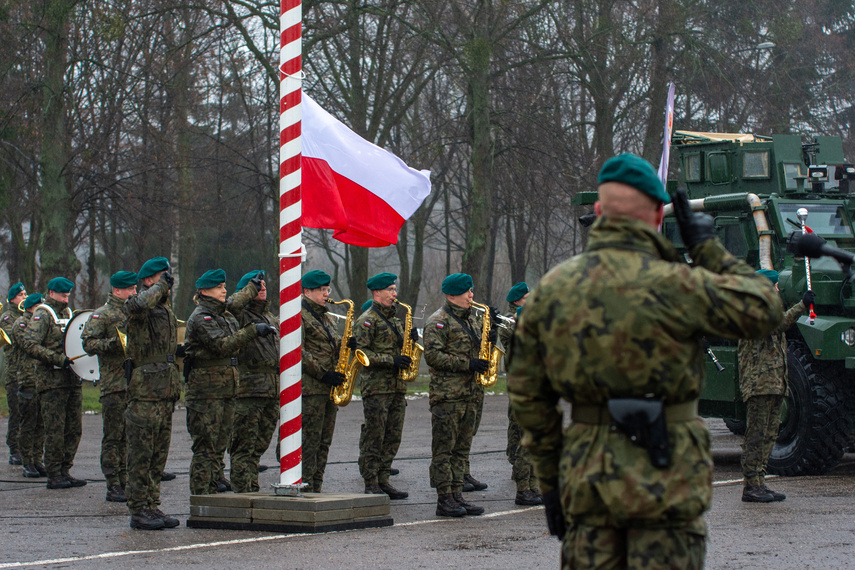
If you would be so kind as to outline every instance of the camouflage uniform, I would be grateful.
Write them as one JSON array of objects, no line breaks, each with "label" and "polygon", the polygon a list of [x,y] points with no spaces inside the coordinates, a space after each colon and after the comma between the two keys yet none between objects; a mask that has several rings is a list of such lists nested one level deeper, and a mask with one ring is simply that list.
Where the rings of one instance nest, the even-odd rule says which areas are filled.
[{"label": "camouflage uniform", "polygon": [[[506,455],[512,466],[512,478],[516,484],[517,491],[534,490],[538,489],[536,476],[534,470],[530,453],[522,444],[523,431],[514,416],[512,407],[509,400],[508,413],[508,421]],[[498,335],[506,354],[509,350],[513,333],[512,329],[500,326]],[[506,316],[515,320],[517,306],[512,304]],[[505,360],[506,371],[509,367],[508,360],[506,355]]]},{"label": "camouflage uniform", "polygon": [[[6,443],[10,451],[10,455],[15,455],[20,453],[18,442],[21,419],[17,400],[18,386],[17,370],[11,361],[12,345],[3,345],[4,363],[1,380],[6,390],[9,415],[7,430]],[[13,324],[23,313],[10,301],[3,308],[0,318],[0,327],[12,341]]]},{"label": "camouflage uniform", "polygon": [[241,329],[239,323],[231,313],[227,311],[225,303],[200,294],[198,304],[187,321],[186,335],[188,354],[192,354],[192,369],[188,378],[185,398],[187,406],[187,427],[193,441],[192,447],[193,455],[190,466],[190,494],[199,495],[216,493],[221,466],[229,439],[224,432],[232,425],[234,410],[234,398],[239,378],[237,354],[257,337],[256,327],[252,326]]},{"label": "camouflage uniform", "polygon": [[[332,320],[327,314],[327,308],[308,299],[304,296],[302,300],[301,318],[302,330],[302,454],[303,480],[307,485],[307,492],[321,492],[329,450],[333,437],[338,407],[330,399],[331,387],[319,380],[326,372],[335,370],[338,359],[341,339]],[[320,321],[307,309],[309,308],[321,319]]]},{"label": "camouflage uniform", "polygon": [[[718,240],[707,239],[690,250],[696,268],[680,263],[674,246],[645,222],[629,218],[600,216],[592,228],[586,251],[547,272],[530,297],[517,325],[510,360],[509,391],[514,412],[524,431],[524,444],[531,450],[538,479],[544,495],[559,488],[568,530],[563,539],[564,567],[702,567],[706,528],[702,515],[711,502],[712,462],[709,433],[695,408],[703,380],[704,351],[699,340],[705,335],[735,338],[768,334],[780,321],[781,303],[768,281],[726,251]],[[665,401],[670,463],[665,469],[654,468],[646,449],[633,444],[622,430],[612,428],[606,401],[612,398],[647,398],[650,394]],[[565,431],[558,403],[561,397],[573,403],[574,421]]]},{"label": "camouflage uniform", "polygon": [[269,446],[279,418],[278,378],[279,358],[279,320],[268,310],[269,301],[254,300],[259,293],[252,282],[242,289],[226,300],[228,311],[235,315],[241,326],[253,326],[257,323],[265,323],[274,327],[277,333],[264,337],[258,337],[241,351],[238,358],[240,377],[235,400],[235,424],[229,449],[231,462],[231,484],[234,492],[254,492],[259,490],[258,477],[258,466],[260,458]]},{"label": "camouflage uniform", "polygon": [[133,515],[158,508],[160,501],[160,481],[167,461],[171,438],[173,407],[180,395],[180,379],[174,356],[177,346],[177,323],[169,298],[169,287],[163,279],[148,287],[140,284],[140,292],[125,301],[124,308],[127,317],[128,355],[132,360],[134,368],[127,388],[128,402],[125,414],[128,451],[127,458],[127,483],[125,490],[129,512]]},{"label": "camouflage uniform", "polygon": [[[370,309],[361,314],[355,321],[354,332],[358,349],[364,351],[371,365],[361,370],[359,377],[363,406],[364,422],[361,427],[359,467],[366,486],[381,483],[388,483],[392,463],[400,446],[407,404],[406,399],[406,381],[399,379],[399,369],[394,366],[393,357],[401,354],[404,335],[409,333],[396,316],[396,305],[385,307],[375,302]],[[392,331],[386,321],[396,329]]]},{"label": "camouflage uniform", "polygon": [[[475,427],[477,393],[480,389],[475,382],[475,373],[469,370],[470,359],[479,358],[481,322],[471,311],[448,302],[444,306],[429,317],[424,328],[424,358],[430,368],[429,400],[432,424],[432,460],[430,466],[430,483],[440,495],[461,492]],[[455,319],[452,314],[468,326],[468,331]]]},{"label": "camouflage uniform", "polygon": [[[50,479],[68,475],[78,448],[82,432],[82,399],[81,380],[70,370],[62,367],[65,360],[63,326],[55,321],[50,311],[40,304],[35,309],[23,335],[23,346],[28,355],[36,361],[34,371],[36,388],[40,396],[40,402],[45,429],[45,468]],[[44,303],[51,308],[59,319],[69,319],[72,313],[67,304],[46,296]]]},{"label": "camouflage uniform", "polygon": [[786,331],[809,309],[800,301],[785,313],[781,325],[769,336],[752,340],[740,340],[738,346],[738,356],[740,372],[740,386],[742,398],[747,406],[745,437],[743,443],[742,466],[745,486],[763,486],[767,462],[777,437],[783,400],[787,393],[787,346]]},{"label": "camouflage uniform", "polygon": [[27,355],[23,348],[23,337],[32,315],[29,311],[26,311],[15,321],[11,337],[13,344],[8,363],[17,371],[18,385],[17,402],[20,415],[20,427],[18,439],[18,446],[22,459],[22,464],[26,466],[42,463],[45,439],[44,426],[41,410],[41,402],[37,388],[35,374],[36,362]]},{"label": "camouflage uniform", "polygon": [[124,311],[124,300],[110,293],[106,304],[96,309],[84,327],[81,336],[84,350],[91,355],[98,355],[100,376],[98,383],[100,390],[100,402],[102,406],[102,418],[101,467],[108,489],[116,485],[124,488],[127,483],[127,442],[124,417],[127,404],[127,385],[123,366],[125,355],[119,339],[117,329],[124,331],[126,327],[126,315]]}]

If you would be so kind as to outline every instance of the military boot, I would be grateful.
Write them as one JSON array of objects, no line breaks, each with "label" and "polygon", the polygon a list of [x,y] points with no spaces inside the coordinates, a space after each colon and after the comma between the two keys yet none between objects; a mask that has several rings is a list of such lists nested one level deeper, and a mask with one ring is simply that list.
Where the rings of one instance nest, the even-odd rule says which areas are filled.
[{"label": "military boot", "polygon": [[165,522],[150,510],[143,510],[138,513],[132,515],[130,521],[130,528],[142,530],[159,530],[165,527]]},{"label": "military boot", "polygon": [[532,490],[528,489],[529,490],[517,491],[514,504],[524,506],[534,506],[542,504],[542,499],[539,494]]},{"label": "military boot", "polygon": [[451,493],[447,493],[438,495],[436,514],[437,516],[456,517],[461,517],[466,515],[467,513],[466,509],[457,503]]},{"label": "military boot", "polygon": [[71,488],[72,486],[71,482],[61,475],[56,477],[49,477],[46,486],[47,489],[64,489]]},{"label": "military boot", "polygon": [[773,496],[774,501],[778,502],[779,501],[783,501],[786,499],[786,495],[783,493],[777,492],[770,489],[764,485],[763,484],[763,488],[769,493]]},{"label": "military boot", "polygon": [[390,497],[391,500],[399,500],[408,498],[408,492],[400,491],[393,486],[387,482],[383,483],[379,483],[379,488]]},{"label": "military boot", "polygon": [[460,492],[454,493],[452,495],[456,503],[465,509],[466,514],[472,516],[476,516],[480,515],[484,513],[484,508],[473,504],[465,500]]},{"label": "military boot", "polygon": [[384,494],[384,492],[377,483],[372,484],[366,484],[364,494]]},{"label": "military boot", "polygon": [[70,483],[72,487],[82,487],[88,484],[86,480],[79,479],[72,477],[70,474],[66,473],[62,476]]},{"label": "military boot", "polygon": [[767,503],[775,501],[774,496],[767,490],[763,486],[748,486],[743,489],[742,502],[750,502]]},{"label": "military boot", "polygon": [[164,513],[158,508],[151,511],[152,513],[163,521],[165,528],[174,528],[180,525],[180,521],[176,518],[168,515]]},{"label": "military boot", "polygon": [[398,469],[394,468],[390,468],[390,475],[393,476],[397,475],[401,472]]},{"label": "military boot", "polygon": [[222,479],[217,480],[216,484],[217,488],[217,493],[224,493],[232,490],[231,484],[229,480],[225,478],[220,478]]},{"label": "military boot", "polygon": [[161,480],[162,482],[166,481],[170,481],[176,479],[176,475],[173,473],[164,471],[161,475]]},{"label": "military boot", "polygon": [[23,477],[28,478],[40,478],[41,475],[34,464],[23,465]]},{"label": "military boot", "polygon": [[23,462],[20,453],[16,452],[12,452],[10,455],[9,460],[9,465],[22,465]]},{"label": "military boot", "polygon": [[263,464],[259,464],[257,468],[257,472],[260,473],[267,471],[269,468],[269,466]]},{"label": "military boot", "polygon": [[47,476],[47,472],[45,467],[43,463],[37,463],[36,462],[35,467],[38,471],[41,477],[45,477]]},{"label": "military boot", "polygon": [[488,485],[479,481],[473,477],[470,474],[464,475],[464,492],[466,483],[472,485],[474,491],[478,491],[487,489]]},{"label": "military boot", "polygon": [[123,489],[121,486],[116,484],[111,486],[107,489],[106,496],[106,501],[111,502],[127,502],[127,499]]}]

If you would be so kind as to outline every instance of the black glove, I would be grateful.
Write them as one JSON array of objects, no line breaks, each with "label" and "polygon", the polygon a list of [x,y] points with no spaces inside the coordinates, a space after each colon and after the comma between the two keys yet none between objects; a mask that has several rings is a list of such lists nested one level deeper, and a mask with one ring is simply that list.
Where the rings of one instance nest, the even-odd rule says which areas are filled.
[{"label": "black glove", "polygon": [[475,372],[482,373],[486,373],[489,369],[490,364],[487,360],[478,358],[474,358],[469,360],[469,370]]},{"label": "black glove", "polygon": [[498,308],[494,307],[489,307],[490,315],[492,322],[494,323],[498,322],[500,313]]},{"label": "black glove", "polygon": [[356,337],[350,336],[352,337],[349,337],[346,344],[347,344],[348,349],[353,350],[357,349],[357,342],[355,338]]},{"label": "black glove", "polygon": [[561,541],[566,531],[566,523],[558,489],[554,489],[542,495],[542,500],[544,505],[548,528],[551,535],[555,536]]},{"label": "black glove", "polygon": [[802,301],[805,306],[809,308],[815,301],[815,292],[811,290],[807,290],[802,297]]},{"label": "black glove", "polygon": [[65,369],[69,369],[71,366],[73,362],[70,358],[66,357],[65,358],[61,368]]},{"label": "black glove", "polygon": [[270,325],[266,323],[256,323],[255,326],[258,336],[265,337],[274,334],[276,331],[276,329]]},{"label": "black glove", "polygon": [[419,338],[419,334],[416,328],[414,326],[410,331],[410,338],[411,338],[413,342],[418,342]]},{"label": "black glove", "polygon": [[498,332],[497,327],[493,327],[490,331],[488,337],[489,342],[494,345],[497,343],[498,336]]},{"label": "black glove", "polygon": [[160,279],[166,283],[170,290],[173,286],[174,282],[174,278],[171,273],[171,272],[167,270],[162,273]]},{"label": "black glove", "polygon": [[261,271],[254,276],[249,282],[253,284],[258,291],[261,291],[262,285],[263,280],[266,272]]},{"label": "black glove", "polygon": [[687,194],[684,189],[678,189],[672,200],[674,214],[676,218],[682,239],[687,248],[691,249],[695,246],[705,241],[716,237],[715,222],[713,218],[707,214],[696,212],[692,212]]},{"label": "black glove", "polygon": [[408,356],[402,355],[397,355],[393,357],[393,363],[396,368],[401,369],[406,369],[410,367],[412,363],[412,359]]},{"label": "black glove", "polygon": [[186,345],[182,344],[178,344],[175,353],[176,358],[177,357],[182,358],[186,357]]},{"label": "black glove", "polygon": [[339,386],[345,382],[345,377],[342,373],[334,371],[328,371],[321,377],[321,382],[327,385],[335,387],[335,386]]}]

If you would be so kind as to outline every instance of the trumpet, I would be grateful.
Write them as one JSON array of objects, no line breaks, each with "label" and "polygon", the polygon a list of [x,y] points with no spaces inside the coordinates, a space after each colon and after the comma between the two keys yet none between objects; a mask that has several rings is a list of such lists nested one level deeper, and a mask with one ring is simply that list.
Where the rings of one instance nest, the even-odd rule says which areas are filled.
[{"label": "trumpet", "polygon": [[[498,326],[512,331],[516,324],[516,319],[498,314],[497,317],[498,320],[497,325]],[[478,306],[479,304],[473,303],[472,307],[477,313],[485,312],[487,310],[480,308],[485,305]]]}]

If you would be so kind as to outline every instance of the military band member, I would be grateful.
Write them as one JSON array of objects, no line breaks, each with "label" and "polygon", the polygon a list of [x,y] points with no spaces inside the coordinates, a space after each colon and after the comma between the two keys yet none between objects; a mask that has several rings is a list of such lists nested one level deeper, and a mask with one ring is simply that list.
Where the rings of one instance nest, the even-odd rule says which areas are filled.
[{"label": "military band member", "polygon": [[235,420],[229,449],[231,464],[231,487],[236,493],[259,491],[258,475],[260,458],[269,446],[279,420],[279,319],[270,312],[268,294],[263,271],[253,270],[244,275],[237,284],[237,292],[226,300],[226,304],[229,312],[233,314],[241,326],[253,326],[259,322],[275,328],[274,334],[256,338],[253,342],[242,349],[238,356],[240,377],[235,399]]},{"label": "military band member", "polygon": [[[18,381],[14,367],[9,365],[12,346],[7,344],[2,347],[5,355],[1,381],[6,389],[9,416],[7,430],[6,442],[10,452],[9,465],[22,465],[22,460],[18,445],[20,422],[19,407],[17,403]],[[11,342],[14,322],[23,314],[18,305],[28,296],[22,283],[18,282],[11,286],[7,294],[7,302],[0,314],[0,327]]]},{"label": "military band member", "polygon": [[218,470],[224,456],[228,442],[223,433],[224,426],[231,426],[234,412],[234,399],[239,380],[238,353],[260,336],[273,335],[276,329],[266,323],[254,323],[242,328],[236,319],[226,308],[227,289],[225,285],[226,275],[222,268],[205,272],[196,282],[197,305],[187,322],[186,336],[188,353],[192,368],[187,379],[185,399],[187,403],[187,427],[193,441],[192,447],[193,455],[190,467],[190,491],[194,496],[217,493]]},{"label": "military band member", "polygon": [[24,310],[23,314],[15,321],[12,333],[13,349],[10,355],[9,365],[18,373],[18,407],[20,415],[20,426],[18,444],[23,464],[23,476],[29,478],[45,477],[47,473],[43,460],[45,437],[40,398],[36,385],[35,369],[37,364],[26,352],[23,347],[23,337],[35,307],[44,301],[44,296],[38,292],[26,297],[21,305]]},{"label": "military band member", "polygon": [[372,294],[372,305],[357,318],[354,324],[354,333],[357,348],[365,352],[370,364],[361,370],[359,377],[363,406],[364,422],[361,427],[359,464],[365,484],[365,492],[369,494],[388,494],[392,500],[407,499],[408,493],[397,489],[389,483],[392,462],[400,446],[406,409],[406,382],[399,377],[400,370],[409,368],[412,362],[411,357],[401,354],[404,342],[404,335],[414,336],[416,330],[404,331],[404,324],[396,317],[397,275],[390,273],[380,273],[367,280],[367,286]]},{"label": "military band member", "polygon": [[108,296],[106,304],[94,310],[92,315],[85,325],[81,335],[83,347],[87,354],[98,355],[100,399],[102,411],[102,437],[100,461],[106,484],[106,502],[126,502],[125,489],[127,482],[127,442],[124,417],[127,406],[127,382],[124,371],[125,352],[119,337],[119,330],[125,335],[126,327],[125,300],[136,294],[137,274],[133,272],[119,271],[110,277],[111,292]]},{"label": "military band member", "polygon": [[[507,446],[506,451],[508,459],[512,466],[512,478],[516,484],[517,490],[514,504],[526,506],[538,505],[542,504],[542,499],[538,489],[536,477],[528,450],[522,446],[522,430],[514,417],[509,401],[508,414]],[[506,316],[515,322],[529,295],[529,286],[524,282],[520,282],[511,287],[506,297],[509,304],[509,309]],[[513,330],[512,326],[501,326],[498,334],[506,353],[510,347]],[[507,369],[507,355],[505,361]]]},{"label": "military band member", "polygon": [[128,402],[125,414],[128,450],[127,459],[128,482],[125,488],[131,528],[143,530],[154,530],[177,527],[181,521],[160,511],[160,483],[170,447],[174,404],[180,397],[180,380],[175,358],[177,347],[177,321],[171,306],[170,292],[174,282],[167,259],[162,256],[146,261],[138,272],[139,292],[126,300],[124,307],[127,318],[127,355],[129,359],[125,364],[130,374],[127,391]]},{"label": "military band member", "polygon": [[63,277],[56,277],[47,283],[48,294],[43,303],[36,307],[23,335],[23,346],[28,355],[36,361],[34,372],[36,385],[39,395],[45,429],[45,465],[48,476],[47,489],[60,489],[86,486],[86,481],[72,477],[70,473],[82,434],[82,391],[80,379],[70,370],[71,360],[66,356],[64,346],[64,331],[72,314],[68,306],[68,297],[75,283]]},{"label": "military band member", "polygon": [[329,450],[333,437],[338,406],[330,399],[331,389],[344,383],[345,375],[335,370],[338,361],[341,340],[332,318],[327,313],[327,301],[329,297],[331,277],[323,271],[313,270],[306,273],[301,279],[302,295],[301,323],[302,335],[301,357],[302,361],[302,455],[303,481],[308,492],[321,492]]},{"label": "military band member", "polygon": [[[599,174],[597,214],[585,252],[550,270],[541,280],[520,315],[511,349],[508,386],[514,414],[524,431],[524,444],[531,450],[551,533],[563,539],[562,562],[564,568],[703,568],[706,528],[702,515],[711,502],[712,461],[709,431],[696,413],[704,369],[703,335],[736,338],[767,335],[780,321],[783,309],[768,282],[728,252],[717,238],[713,218],[692,211],[684,191],[678,191],[674,206],[680,232],[695,266],[684,264],[672,244],[658,232],[669,197],[651,164],[636,156],[625,154],[606,161]],[[572,403],[572,424],[564,429],[559,401],[563,397]]]},{"label": "military band member", "polygon": [[424,357],[430,369],[429,399],[432,429],[432,460],[430,466],[430,483],[438,492],[436,515],[454,517],[483,514],[484,508],[468,503],[462,496],[465,470],[468,459],[475,427],[477,393],[475,374],[488,372],[489,361],[479,358],[481,339],[481,320],[474,315],[471,309],[473,280],[468,274],[457,273],[447,276],[441,284],[447,302],[428,318],[424,330]]}]

